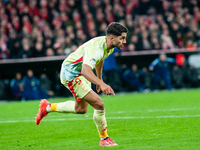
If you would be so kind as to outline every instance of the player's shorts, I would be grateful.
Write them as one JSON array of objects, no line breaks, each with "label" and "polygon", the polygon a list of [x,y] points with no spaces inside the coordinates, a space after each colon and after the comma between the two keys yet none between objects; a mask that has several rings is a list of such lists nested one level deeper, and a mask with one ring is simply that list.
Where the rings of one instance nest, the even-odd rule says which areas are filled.
[{"label": "player's shorts", "polygon": [[61,76],[60,79],[62,84],[71,91],[71,92],[75,97],[77,101],[81,101],[84,96],[92,90],[91,87],[91,82],[89,82],[83,75],[79,75],[81,76],[75,77],[72,81],[68,81]]}]

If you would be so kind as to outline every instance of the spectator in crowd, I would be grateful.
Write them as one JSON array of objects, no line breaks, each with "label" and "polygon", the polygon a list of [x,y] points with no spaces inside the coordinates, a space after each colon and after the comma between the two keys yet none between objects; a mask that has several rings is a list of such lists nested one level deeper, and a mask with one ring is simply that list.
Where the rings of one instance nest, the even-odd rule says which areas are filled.
[{"label": "spectator in crowd", "polygon": [[116,66],[116,70],[121,80],[122,87],[124,91],[128,91],[130,88],[129,87],[131,86],[127,86],[127,82],[123,79],[123,74],[127,69],[128,68],[126,64],[120,64]]},{"label": "spectator in crowd", "polygon": [[166,85],[167,85],[167,89],[170,90],[172,89],[171,80],[170,74],[169,67],[170,64],[174,64],[176,63],[175,59],[167,57],[165,53],[161,53],[159,56],[159,58],[156,58],[149,66],[149,70],[151,71],[155,70],[154,77],[154,83],[152,89],[152,90],[156,89],[157,85],[160,82],[158,81],[164,80]]},{"label": "spectator in crowd", "polygon": [[195,68],[191,65],[189,67],[189,73],[190,87],[198,87],[199,86],[198,83],[199,85],[198,80],[199,80],[198,77],[199,75],[197,69]]},{"label": "spectator in crowd", "polygon": [[152,77],[152,73],[149,71],[148,70],[146,67],[143,67],[142,70],[143,78],[143,82],[142,82],[148,90],[151,89]]},{"label": "spectator in crowd", "polygon": [[148,39],[148,33],[146,31],[142,33],[142,50],[150,50],[151,49],[151,45]]},{"label": "spectator in crowd", "polygon": [[162,45],[162,48],[163,50],[172,49],[174,48],[173,42],[170,36],[169,35],[169,31],[166,29],[164,29],[162,36],[161,34],[161,39],[162,43],[161,41]]},{"label": "spectator in crowd", "polygon": [[[2,79],[2,73],[0,73],[0,99],[7,99],[8,97],[7,84],[5,79]],[[9,81],[8,80],[8,82],[9,82]]]},{"label": "spectator in crowd", "polygon": [[52,48],[47,48],[46,52],[46,56],[54,56],[54,52]]},{"label": "spectator in crowd", "polygon": [[18,100],[25,100],[24,93],[24,87],[22,81],[22,77],[21,73],[17,72],[19,73],[16,73],[15,78],[11,80],[10,85],[11,92],[14,97]]},{"label": "spectator in crowd", "polygon": [[183,74],[183,79],[184,87],[189,88],[195,88],[200,86],[200,70],[199,68],[195,68],[192,64],[188,64],[186,63],[183,67],[182,65],[182,69],[181,67],[183,73],[182,76]]},{"label": "spectator in crowd", "polygon": [[23,77],[23,83],[25,91],[24,92],[24,97],[28,100],[43,99],[48,98],[47,94],[45,89],[41,88],[40,81],[34,76],[33,71],[29,69],[27,72],[27,76]]},{"label": "spectator in crowd", "polygon": [[18,57],[16,56],[19,50],[20,49],[15,48],[17,49],[12,49],[14,48],[14,44],[17,40],[17,35],[15,31],[14,30],[10,30],[9,33],[9,37],[10,37],[7,43],[7,46],[10,52],[10,58],[13,57]]},{"label": "spectator in crowd", "polygon": [[190,86],[190,65],[186,63],[186,64],[183,65],[181,69],[183,70],[183,81],[184,87],[189,88]]},{"label": "spectator in crowd", "polygon": [[43,47],[43,44],[41,42],[37,42],[34,47],[33,54],[34,57],[41,57],[45,56],[45,51]]},{"label": "spectator in crowd", "polygon": [[187,39],[186,46],[187,50],[192,51],[194,51],[196,48],[196,46],[190,38],[188,41]]},{"label": "spectator in crowd", "polygon": [[115,48],[113,53],[109,55],[107,59],[104,60],[103,70],[105,74],[106,78],[106,82],[112,87],[115,92],[119,92],[122,91],[121,87],[121,83],[120,78],[116,70],[117,65],[116,61],[115,54],[121,53],[121,50],[116,48]]},{"label": "spectator in crowd", "polygon": [[41,88],[45,89],[46,90],[48,95],[51,96],[55,95],[54,94],[54,92],[52,90],[52,83],[48,76],[44,73],[41,74],[39,79],[41,84],[40,83]]},{"label": "spectator in crowd", "polygon": [[62,55],[64,55],[64,51],[63,48],[60,48],[56,49],[56,54],[57,56]]},{"label": "spectator in crowd", "polygon": [[17,39],[16,41],[12,41],[14,42],[8,45],[10,45],[10,58],[13,59],[20,58],[17,56],[21,56],[17,54],[20,52],[20,43]]},{"label": "spectator in crowd", "polygon": [[175,45],[176,43],[177,47],[182,48],[184,47],[182,38],[182,34],[179,32],[177,32],[175,40]]},{"label": "spectator in crowd", "polygon": [[173,84],[175,88],[180,88],[184,86],[183,84],[184,72],[178,65],[175,65],[172,70],[171,72]]},{"label": "spectator in crowd", "polygon": [[[53,47],[55,50],[55,55],[62,55],[63,53],[61,49],[57,52],[58,48],[62,48],[65,54],[71,54],[73,46],[79,46],[91,37],[103,35],[106,26],[113,21],[120,22],[126,25],[132,33],[127,36],[128,43],[134,44],[136,51],[141,50],[160,49],[167,50],[177,48],[175,47],[182,48],[188,46],[188,40],[193,40],[191,41],[199,47],[200,39],[199,18],[200,11],[199,7],[200,2],[196,0],[191,1],[181,0],[177,1],[165,0],[145,0],[141,1],[137,0],[117,0],[113,1],[109,0],[103,1],[80,0],[72,1],[52,0],[46,1],[23,1],[0,1],[0,20],[2,20],[0,26],[0,32],[1,36],[0,43],[0,59],[17,58],[41,57],[41,54],[35,56],[35,43],[41,43],[44,50],[43,57],[46,52],[47,48]],[[27,49],[27,44],[24,48],[23,43],[20,48],[18,42],[21,43],[23,38],[28,38],[29,42],[29,52]],[[129,51],[127,45],[125,51]]]},{"label": "spectator in crowd", "polygon": [[[143,45],[139,42],[138,37],[137,35],[133,35],[132,37],[131,35],[130,44],[134,44],[136,52],[137,51],[142,50],[142,46],[140,45]],[[129,51],[129,48],[128,49]]]},{"label": "spectator in crowd", "polygon": [[45,50],[49,48],[52,48],[53,44],[52,46],[52,40],[50,38],[47,38],[46,37],[45,42],[44,46]]},{"label": "spectator in crowd", "polygon": [[145,85],[143,84],[142,83],[143,74],[142,71],[138,70],[137,65],[135,64],[133,64],[131,68],[132,69],[127,69],[123,74],[123,78],[126,82],[127,80],[127,83],[131,85],[134,89],[139,91],[142,92],[145,90]]},{"label": "spectator in crowd", "polygon": [[70,37],[66,37],[65,40],[64,53],[67,55],[71,53],[71,47],[76,44],[71,40],[71,38]]},{"label": "spectator in crowd", "polygon": [[128,51],[131,52],[135,51],[135,45],[133,43],[129,43],[131,44],[128,44]]},{"label": "spectator in crowd", "polygon": [[29,58],[33,56],[33,54],[32,50],[29,45],[28,43],[24,44],[23,44],[21,49],[18,54],[18,58]]},{"label": "spectator in crowd", "polygon": [[[8,59],[9,57],[9,53],[6,42],[5,41],[3,37],[0,37],[0,59]],[[1,36],[1,32],[0,34]]]},{"label": "spectator in crowd", "polygon": [[156,50],[160,50],[161,48],[160,43],[157,37],[151,37],[151,48]]},{"label": "spectator in crowd", "polygon": [[64,86],[61,84],[60,79],[60,73],[56,73],[55,76],[55,80],[54,87],[55,95],[58,96],[71,96],[71,92]]}]

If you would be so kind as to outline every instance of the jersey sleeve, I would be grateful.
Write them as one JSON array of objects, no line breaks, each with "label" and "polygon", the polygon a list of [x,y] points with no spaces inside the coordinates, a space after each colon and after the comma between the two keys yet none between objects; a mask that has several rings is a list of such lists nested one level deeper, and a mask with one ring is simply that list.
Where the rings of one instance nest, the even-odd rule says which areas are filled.
[{"label": "jersey sleeve", "polygon": [[167,57],[166,60],[167,62],[172,63],[176,63],[176,60],[173,58]]},{"label": "jersey sleeve", "polygon": [[83,59],[83,64],[87,64],[88,65],[93,69],[97,63],[98,62],[102,59],[102,50],[100,49],[87,49],[84,54]]},{"label": "jersey sleeve", "polygon": [[150,67],[154,67],[159,63],[160,59],[158,58],[157,58],[148,66]]}]

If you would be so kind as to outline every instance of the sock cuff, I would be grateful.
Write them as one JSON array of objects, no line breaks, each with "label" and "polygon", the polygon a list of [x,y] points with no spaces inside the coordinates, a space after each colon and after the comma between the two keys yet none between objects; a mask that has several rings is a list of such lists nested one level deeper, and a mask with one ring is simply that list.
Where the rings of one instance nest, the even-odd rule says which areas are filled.
[{"label": "sock cuff", "polygon": [[96,114],[100,116],[105,115],[105,109],[103,110],[98,110],[94,109],[94,114]]},{"label": "sock cuff", "polygon": [[100,138],[104,138],[108,137],[107,130],[103,131],[98,131],[100,136]]},{"label": "sock cuff", "polygon": [[58,103],[51,103],[50,109],[52,113],[53,112],[57,111],[57,107]]}]

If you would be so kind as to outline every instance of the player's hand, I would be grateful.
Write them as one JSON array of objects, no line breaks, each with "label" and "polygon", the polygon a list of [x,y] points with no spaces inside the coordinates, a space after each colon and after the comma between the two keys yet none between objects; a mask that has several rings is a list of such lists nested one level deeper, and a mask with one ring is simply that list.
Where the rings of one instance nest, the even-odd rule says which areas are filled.
[{"label": "player's hand", "polygon": [[97,93],[101,92],[101,90],[100,85],[96,85],[96,89]]},{"label": "player's hand", "polygon": [[101,91],[105,94],[107,95],[111,95],[111,94],[115,96],[114,90],[109,86],[104,83],[103,82],[100,86]]},{"label": "player's hand", "polygon": [[152,71],[154,70],[154,67],[149,67],[149,70]]}]

